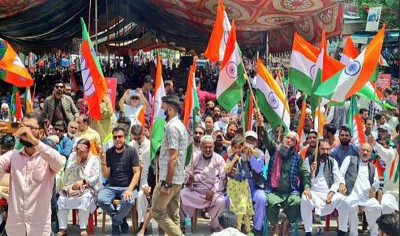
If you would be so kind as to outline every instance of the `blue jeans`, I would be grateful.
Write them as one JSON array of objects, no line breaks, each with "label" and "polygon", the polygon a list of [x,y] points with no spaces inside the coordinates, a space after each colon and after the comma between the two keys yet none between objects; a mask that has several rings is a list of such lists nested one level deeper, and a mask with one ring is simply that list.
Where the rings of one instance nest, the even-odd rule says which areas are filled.
[{"label": "blue jeans", "polygon": [[[137,190],[134,190],[133,194],[133,198],[127,201],[122,200],[122,196],[123,192],[128,188],[126,187],[106,187],[99,191],[98,196],[98,204],[103,211],[108,214],[112,217],[112,225],[119,225],[123,223],[123,219],[128,215],[132,208],[136,197],[137,199]],[[121,199],[121,203],[119,209],[115,206],[112,203],[114,199]]]}]

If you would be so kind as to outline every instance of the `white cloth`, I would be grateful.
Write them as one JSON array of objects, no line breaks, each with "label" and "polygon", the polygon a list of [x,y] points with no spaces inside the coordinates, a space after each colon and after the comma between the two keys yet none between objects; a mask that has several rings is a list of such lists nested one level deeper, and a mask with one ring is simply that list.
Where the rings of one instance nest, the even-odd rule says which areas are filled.
[{"label": "white cloth", "polygon": [[[69,210],[61,210],[59,209],[57,213],[57,215],[59,223],[59,228],[62,229],[67,229],[68,216]],[[80,209],[78,213],[78,218],[80,229],[86,229],[88,221],[89,216],[89,212],[84,210]]]},{"label": "white cloth", "polygon": [[[312,199],[309,199],[303,195],[301,201],[300,209],[302,218],[304,223],[305,232],[312,232],[312,211],[315,207],[315,212],[322,216],[328,215],[332,213],[338,206],[340,206],[344,198],[343,194],[337,193],[340,183],[344,182],[340,174],[337,162],[334,159],[332,170],[334,178],[334,182],[331,186],[331,188],[329,188],[324,175],[324,171],[325,163],[320,162],[319,171],[317,176],[311,179],[311,189]],[[330,191],[335,192],[332,198],[332,202],[329,204],[325,203],[327,196]],[[307,157],[305,161],[308,170],[310,171],[310,167],[309,162]]]},{"label": "white cloth", "polygon": [[194,143],[193,148],[193,157],[195,157],[200,154],[201,154],[201,149],[199,144],[198,148]]},{"label": "white cloth", "polygon": [[[339,220],[339,230],[347,232],[347,223],[343,222],[349,222],[350,228],[350,235],[358,235],[358,216],[359,206],[365,207],[365,211],[367,222],[370,228],[371,235],[378,235],[378,226],[376,223],[377,218],[381,215],[381,207],[377,199],[373,198],[369,198],[369,191],[373,186],[377,191],[379,188],[379,180],[378,175],[376,169],[375,171],[374,182],[371,187],[368,176],[368,167],[367,163],[360,161],[358,174],[352,191],[349,196],[345,197],[343,201],[342,206],[338,208]],[[349,165],[351,156],[347,156],[344,160],[340,169],[342,176],[345,176],[347,170]]]},{"label": "white cloth", "polygon": [[133,140],[129,143],[129,147],[130,145],[136,149],[139,156],[139,160],[141,164],[143,167],[141,173],[140,184],[141,188],[138,193],[138,197],[136,201],[136,206],[138,214],[138,223],[140,223],[144,222],[145,217],[147,213],[148,207],[148,201],[146,196],[143,191],[144,187],[148,186],[148,173],[150,165],[150,140],[145,137],[140,145],[134,140]]}]

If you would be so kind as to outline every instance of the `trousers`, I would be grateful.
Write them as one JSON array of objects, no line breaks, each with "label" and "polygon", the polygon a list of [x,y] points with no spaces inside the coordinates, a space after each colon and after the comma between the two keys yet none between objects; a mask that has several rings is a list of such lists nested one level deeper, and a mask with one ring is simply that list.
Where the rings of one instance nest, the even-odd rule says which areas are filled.
[{"label": "trousers", "polygon": [[[69,210],[58,210],[57,215],[59,223],[59,228],[62,229],[67,229],[68,220],[68,216]],[[78,218],[80,229],[86,229],[88,221],[89,215],[89,211],[84,211],[86,210],[79,209],[78,214]]]}]

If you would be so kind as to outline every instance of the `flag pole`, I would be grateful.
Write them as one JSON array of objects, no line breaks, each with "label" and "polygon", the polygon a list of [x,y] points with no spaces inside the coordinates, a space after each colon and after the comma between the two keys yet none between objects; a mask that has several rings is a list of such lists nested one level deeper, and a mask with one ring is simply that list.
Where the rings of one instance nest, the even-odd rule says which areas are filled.
[{"label": "flag pole", "polygon": [[[375,111],[375,107],[376,103],[375,105],[376,93],[376,88],[377,90],[376,85],[376,83],[375,82],[373,83],[374,87],[373,85],[374,91],[374,97],[372,101],[372,118],[374,121]],[[382,107],[383,109],[385,108],[383,107]]]},{"label": "flag pole", "polygon": [[244,126],[245,124],[244,108],[243,101],[243,88],[241,88],[241,107],[242,125],[243,128],[242,133],[244,138],[245,130],[246,130]]},{"label": "flag pole", "polygon": [[[290,79],[290,77],[288,77],[288,82],[284,92],[285,92],[285,100],[287,104],[288,102],[288,91]],[[284,105],[281,117],[281,126],[283,129],[283,122],[285,111],[285,107]],[[280,143],[280,134],[281,136],[280,132],[278,135],[278,139],[277,139]],[[289,129],[289,127],[286,128]],[[279,71],[278,72],[279,74]]]},{"label": "flag pole", "polygon": [[[319,146],[319,137],[320,139],[319,126],[320,121],[318,118],[317,127],[317,142],[316,147],[314,151],[314,163],[317,163],[318,154]],[[317,109],[320,109],[321,97],[318,97],[318,104]],[[315,111],[314,114],[314,120],[315,122],[316,115]]]}]

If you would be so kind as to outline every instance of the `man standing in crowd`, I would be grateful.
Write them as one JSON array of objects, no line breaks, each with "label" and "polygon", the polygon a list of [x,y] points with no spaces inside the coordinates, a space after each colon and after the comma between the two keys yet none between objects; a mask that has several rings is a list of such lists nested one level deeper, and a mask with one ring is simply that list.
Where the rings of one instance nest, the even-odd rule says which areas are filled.
[{"label": "man standing in crowd", "polygon": [[205,135],[212,135],[214,130],[214,122],[212,117],[211,116],[207,116],[204,120],[204,121],[205,127],[204,125],[206,132],[205,130]]},{"label": "man standing in crowd", "polygon": [[314,157],[316,145],[317,145],[317,137],[318,133],[314,130],[310,130],[307,136],[306,141],[306,145],[299,153],[301,156],[303,160],[307,158],[309,158]]},{"label": "man standing in crowd", "polygon": [[[315,211],[321,216],[329,215],[339,206],[344,196],[336,191],[339,189],[339,184],[344,182],[339,171],[338,165],[335,159],[329,156],[329,143],[327,139],[319,139],[318,157],[316,162],[315,160],[315,156],[310,156],[306,158],[305,163],[308,169],[311,173],[311,195],[309,198],[303,195],[301,201],[301,215],[304,223],[305,233],[306,236],[311,236],[312,228],[312,211],[315,207]],[[341,222],[338,224],[347,224],[347,222]]]},{"label": "man standing in crowd", "polygon": [[145,137],[144,131],[141,125],[133,125],[131,128],[131,137],[132,141],[128,144],[138,151],[138,152],[141,169],[140,186],[137,199],[137,206],[136,204],[138,215],[138,221],[139,225],[143,223],[146,215],[148,207],[148,202],[147,198],[150,197],[151,188],[148,183],[148,176],[150,164],[150,140]]},{"label": "man standing in crowd", "polygon": [[165,94],[168,95],[174,95],[174,82],[171,80],[166,80],[164,83]]},{"label": "man standing in crowd", "polygon": [[337,129],[335,125],[336,124],[330,123],[326,123],[328,124],[324,124],[323,129],[323,138],[329,140],[330,150],[332,150],[337,146],[340,144],[340,139],[335,136]]},{"label": "man standing in crowd", "polygon": [[[101,153],[101,169],[103,177],[108,179],[109,185],[98,192],[98,204],[105,213],[109,214],[112,218],[112,235],[120,235],[120,232],[125,233],[128,231],[129,227],[126,220],[126,217],[132,209],[135,199],[137,196],[137,186],[139,182],[140,176],[139,158],[135,148],[126,145],[125,142],[127,130],[119,125],[113,129],[113,134],[114,146],[106,151],[106,153]],[[113,205],[113,199],[120,199],[122,200],[119,208]]]},{"label": "man standing in crowd", "polygon": [[263,176],[264,160],[264,155],[262,151],[258,149],[258,136],[256,132],[252,131],[247,131],[244,135],[245,141],[245,145],[250,146],[253,155],[251,155],[249,160],[250,164],[250,168],[252,173],[252,177],[248,180],[255,213],[253,218],[254,228],[254,234],[257,236],[262,234],[262,229],[265,216],[266,195],[264,190],[265,188],[265,180]]},{"label": "man standing in crowd", "polygon": [[[311,188],[309,173],[301,157],[296,153],[295,148],[298,144],[300,139],[297,133],[293,132],[289,132],[285,137],[282,144],[278,145],[276,143],[269,139],[268,135],[265,135],[264,140],[265,140],[267,149],[271,157],[269,163],[269,167],[266,185],[267,201],[267,214],[269,222],[274,226],[273,230],[273,234],[279,234],[279,228],[278,217],[279,211],[282,207],[287,217],[282,223],[282,230],[283,235],[288,235],[288,230],[289,222],[294,223],[297,219],[300,212],[301,193],[300,187],[304,188],[303,195],[311,199],[310,186]],[[262,125],[259,129],[265,129]],[[301,182],[304,186],[299,186]]]},{"label": "man standing in crowd", "polygon": [[212,136],[206,135],[201,138],[201,153],[193,157],[194,174],[192,173],[192,169],[190,165],[186,168],[185,175],[185,181],[186,185],[181,192],[181,202],[180,215],[182,224],[187,213],[192,218],[196,213],[196,209],[201,209],[208,208],[211,219],[211,232],[219,231],[218,216],[225,208],[225,188],[227,179],[224,171],[225,163],[224,159],[218,154],[213,152],[214,146],[214,142]]},{"label": "man standing in crowd", "polygon": [[64,83],[60,80],[55,82],[54,87],[53,95],[46,98],[44,103],[43,112],[49,115],[49,120],[52,125],[54,125],[55,121],[62,120],[67,123],[74,120],[79,116],[79,112],[74,103],[74,102],[70,96],[64,95]]},{"label": "man standing in crowd", "polygon": [[201,139],[205,134],[205,129],[201,126],[197,126],[195,129],[195,131],[193,137],[193,157],[195,157],[199,154],[201,153],[201,149],[200,144]]},{"label": "man standing in crowd", "polygon": [[147,128],[149,127],[152,109],[153,99],[152,95],[153,85],[154,82],[151,76],[150,75],[146,75],[144,78],[142,89],[143,94],[145,98],[147,101],[148,106],[146,107],[145,118],[146,122],[146,126]]},{"label": "man standing in crowd", "polygon": [[177,117],[180,107],[179,97],[172,95],[163,96],[161,106],[164,111],[166,116],[165,135],[161,144],[159,160],[159,182],[154,189],[152,201],[152,213],[153,217],[164,231],[169,235],[179,236],[183,233],[180,228],[179,210],[180,196],[180,191],[184,182],[184,171],[186,155],[188,143],[187,130],[183,124]]},{"label": "man standing in crowd", "polygon": [[[61,155],[54,149],[39,141],[45,134],[43,117],[36,113],[26,113],[21,122],[21,126],[15,134],[24,148],[20,150],[15,149],[6,153],[0,157],[0,172],[10,173],[10,186],[8,215],[6,230],[8,235],[25,235],[29,236],[46,235],[51,235],[51,204],[52,191],[56,174],[62,168],[63,159]],[[0,129],[4,124],[0,122]]]},{"label": "man standing in crowd", "polygon": [[358,156],[348,156],[344,159],[340,170],[341,174],[344,178],[345,184],[341,183],[339,188],[339,192],[347,196],[343,202],[343,206],[338,208],[339,220],[339,228],[338,235],[344,235],[347,231],[347,225],[343,222],[349,222],[350,228],[350,235],[358,235],[358,224],[359,220],[358,218],[359,206],[365,207],[365,212],[371,235],[378,235],[378,227],[376,223],[377,218],[381,215],[381,207],[377,199],[375,198],[377,189],[379,191],[379,181],[378,174],[373,164],[369,162],[371,157],[372,149],[371,145],[367,143],[361,145]]},{"label": "man standing in crowd", "polygon": [[204,111],[206,102],[211,100],[215,102],[216,98],[216,95],[206,91],[201,90],[201,87],[200,78],[197,78],[196,76],[195,80],[196,88],[199,101],[202,114]]},{"label": "man standing in crowd", "polygon": [[368,118],[368,110],[365,108],[360,108],[359,110],[359,114],[361,118],[362,123],[365,124],[366,124],[366,122]]},{"label": "man standing in crowd", "polygon": [[351,142],[352,135],[349,128],[345,125],[340,128],[339,135],[340,144],[334,148],[331,152],[331,156],[335,158],[335,159],[338,163],[340,168],[344,159],[348,156],[357,156],[359,147],[352,143]]},{"label": "man standing in crowd", "polygon": [[78,124],[78,131],[76,135],[77,139],[79,140],[84,138],[89,140],[91,144],[91,150],[93,154],[98,155],[101,153],[102,148],[100,135],[95,130],[90,127],[90,121],[88,117],[80,117],[75,120]]}]

